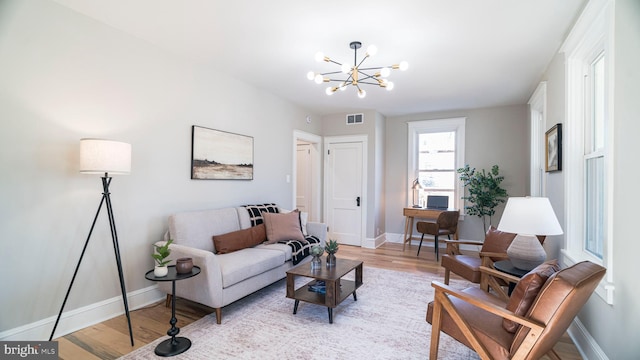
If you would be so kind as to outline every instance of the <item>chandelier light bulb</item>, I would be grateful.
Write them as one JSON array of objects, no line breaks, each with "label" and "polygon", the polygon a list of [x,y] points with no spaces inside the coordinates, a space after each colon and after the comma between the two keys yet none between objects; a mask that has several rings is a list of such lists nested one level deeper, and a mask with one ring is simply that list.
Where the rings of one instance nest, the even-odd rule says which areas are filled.
[{"label": "chandelier light bulb", "polygon": [[351,70],[351,66],[349,64],[345,63],[341,65],[341,69],[342,73],[346,73],[345,74],[350,72]]},{"label": "chandelier light bulb", "polygon": [[383,67],[385,68],[382,68],[380,72],[381,76],[385,78],[389,76],[390,74],[390,69],[387,67]]},{"label": "chandelier light bulb", "polygon": [[309,71],[307,74],[307,79],[310,80],[314,80],[315,76],[315,73],[313,71]]},{"label": "chandelier light bulb", "polygon": [[391,91],[394,87],[394,83],[389,81],[390,82],[386,82],[386,86],[385,86],[387,91]]},{"label": "chandelier light bulb", "polygon": [[323,52],[317,52],[315,55],[315,59],[317,62],[321,62],[324,61],[325,56],[324,56]]},{"label": "chandelier light bulb", "polygon": [[367,54],[370,56],[375,56],[377,54],[378,50],[377,46],[373,45],[369,45],[367,49]]},{"label": "chandelier light bulb", "polygon": [[323,83],[324,80],[322,75],[320,74],[316,74],[314,78],[314,80],[316,84],[320,84]]},{"label": "chandelier light bulb", "polygon": [[345,91],[347,87],[347,83],[345,82],[344,82],[340,85],[339,89],[342,91]]},{"label": "chandelier light bulb", "polygon": [[404,71],[408,69],[409,65],[407,61],[401,61],[399,65],[399,69],[402,71]]},{"label": "chandelier light bulb", "polygon": [[366,97],[366,91],[362,89],[359,89],[358,92],[358,97],[362,99]]},{"label": "chandelier light bulb", "polygon": [[330,96],[331,95],[336,91],[331,87],[327,87],[325,91],[326,94]]}]

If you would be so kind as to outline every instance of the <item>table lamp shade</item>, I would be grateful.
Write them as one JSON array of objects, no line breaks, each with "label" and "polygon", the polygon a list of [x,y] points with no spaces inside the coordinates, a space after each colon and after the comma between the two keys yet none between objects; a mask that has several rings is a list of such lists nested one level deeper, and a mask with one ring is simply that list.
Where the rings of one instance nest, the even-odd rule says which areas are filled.
[{"label": "table lamp shade", "polygon": [[106,173],[113,174],[129,174],[131,169],[131,145],[127,143],[116,141],[100,139],[80,139],[80,172],[86,174],[102,174]]},{"label": "table lamp shade", "polygon": [[548,198],[538,197],[513,197],[508,199],[507,203],[498,227],[498,230],[517,234],[507,250],[507,253],[513,265],[517,268],[529,271],[546,260],[546,253],[536,235],[559,235],[563,233],[562,229],[552,208]]},{"label": "table lamp shade", "polygon": [[511,197],[508,200],[497,230],[519,234],[540,235],[562,235],[563,231],[558,221],[554,211],[548,199],[543,197]]}]

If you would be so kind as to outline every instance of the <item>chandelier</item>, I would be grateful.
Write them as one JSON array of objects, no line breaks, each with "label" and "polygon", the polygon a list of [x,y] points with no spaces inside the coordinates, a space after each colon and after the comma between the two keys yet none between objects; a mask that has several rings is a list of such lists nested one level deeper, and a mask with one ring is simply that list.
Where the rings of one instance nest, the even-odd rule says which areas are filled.
[{"label": "chandelier", "polygon": [[377,48],[374,44],[368,47],[364,57],[358,62],[357,52],[362,46],[361,42],[357,41],[350,42],[350,48],[354,50],[354,61],[352,67],[347,63],[340,63],[326,56],[322,52],[318,52],[315,56],[316,61],[321,62],[321,61],[333,63],[341,67],[340,71],[321,73],[316,73],[311,71],[307,74],[307,78],[314,81],[318,84],[335,82],[337,86],[330,86],[326,88],[326,94],[331,95],[339,90],[344,91],[350,85],[356,86],[358,97],[363,99],[366,95],[366,91],[359,86],[363,84],[374,85],[382,87],[389,91],[394,88],[394,83],[386,79],[392,70],[398,70],[405,71],[408,67],[406,60],[394,65],[377,67],[361,67],[367,58],[374,56],[377,52]]}]

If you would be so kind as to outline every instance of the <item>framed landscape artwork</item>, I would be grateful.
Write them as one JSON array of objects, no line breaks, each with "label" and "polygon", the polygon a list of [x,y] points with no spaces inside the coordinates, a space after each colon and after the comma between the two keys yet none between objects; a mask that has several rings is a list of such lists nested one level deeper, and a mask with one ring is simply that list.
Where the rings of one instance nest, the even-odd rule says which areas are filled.
[{"label": "framed landscape artwork", "polygon": [[562,170],[562,124],[556,124],[550,129],[546,132],[545,137],[546,142],[545,146],[546,160],[546,172],[551,172],[558,171]]},{"label": "framed landscape artwork", "polygon": [[253,180],[253,137],[226,132],[193,125],[192,128],[192,144],[191,179],[218,180]]}]

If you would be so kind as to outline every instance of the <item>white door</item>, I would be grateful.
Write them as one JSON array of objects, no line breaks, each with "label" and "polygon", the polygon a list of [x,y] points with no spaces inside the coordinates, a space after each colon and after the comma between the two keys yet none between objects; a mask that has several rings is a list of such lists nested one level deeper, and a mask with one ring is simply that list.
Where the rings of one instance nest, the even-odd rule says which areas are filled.
[{"label": "white door", "polygon": [[361,246],[363,238],[363,215],[364,201],[363,196],[365,192],[363,188],[363,141],[351,141],[339,142],[335,140],[328,140],[326,168],[327,196],[327,224],[329,228],[328,237],[337,241],[342,244]]},{"label": "white door", "polygon": [[296,208],[304,212],[310,213],[311,207],[310,208],[311,193],[310,195],[311,187],[311,144],[301,143],[297,145],[296,160]]}]

